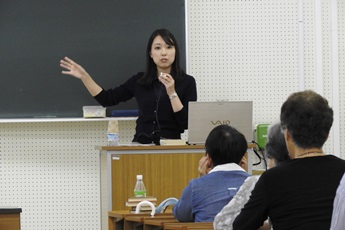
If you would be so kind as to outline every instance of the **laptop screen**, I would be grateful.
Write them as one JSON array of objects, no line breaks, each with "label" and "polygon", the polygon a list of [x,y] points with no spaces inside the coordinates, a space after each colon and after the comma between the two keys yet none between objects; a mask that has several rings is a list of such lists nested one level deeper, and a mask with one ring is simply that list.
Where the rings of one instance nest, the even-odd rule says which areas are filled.
[{"label": "laptop screen", "polygon": [[211,130],[215,127],[219,125],[224,124],[230,125],[235,128],[243,134],[248,142],[251,142],[253,139],[253,130],[252,126],[253,110],[253,101],[218,101],[216,102],[189,102],[188,119],[188,144],[205,144],[206,139]]}]

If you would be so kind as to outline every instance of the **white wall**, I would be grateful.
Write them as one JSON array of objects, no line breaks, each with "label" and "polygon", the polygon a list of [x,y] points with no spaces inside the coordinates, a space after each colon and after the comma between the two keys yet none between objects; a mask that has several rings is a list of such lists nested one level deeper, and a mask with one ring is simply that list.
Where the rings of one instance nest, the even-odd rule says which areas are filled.
[{"label": "white wall", "polygon": [[[21,219],[21,230],[74,229],[92,230],[99,229],[107,229],[107,220],[106,173],[106,157],[102,155],[102,162],[99,153],[95,146],[107,145],[106,134],[108,124],[107,120],[83,119],[52,119],[46,122],[34,119],[17,120],[0,120],[0,206],[16,206],[22,208]],[[120,137],[121,142],[130,141],[134,133],[135,120],[123,120],[119,122],[121,132]]]},{"label": "white wall", "polygon": [[212,0],[187,0],[187,4],[188,64],[188,73],[196,77],[198,89],[199,101],[231,100],[252,100],[254,104],[253,128],[257,123],[273,123],[279,120],[280,106],[292,92],[305,89],[313,89],[326,97],[334,109],[335,122],[330,136],[324,148],[325,152],[334,154],[345,158],[345,153],[340,153],[345,141],[344,93],[345,63],[344,45],[345,41],[345,19],[344,0],[332,1],[320,0]]}]

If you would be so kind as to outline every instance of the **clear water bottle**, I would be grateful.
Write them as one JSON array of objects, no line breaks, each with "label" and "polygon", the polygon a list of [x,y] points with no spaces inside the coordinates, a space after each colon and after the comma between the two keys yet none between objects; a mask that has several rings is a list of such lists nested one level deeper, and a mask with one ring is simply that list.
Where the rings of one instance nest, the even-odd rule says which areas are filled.
[{"label": "clear water bottle", "polygon": [[143,180],[143,175],[137,175],[137,179],[136,184],[134,190],[134,197],[146,197],[146,190]]},{"label": "clear water bottle", "polygon": [[107,139],[107,145],[110,146],[117,146],[119,143],[119,131],[118,122],[117,120],[115,121],[110,121],[108,122]]}]

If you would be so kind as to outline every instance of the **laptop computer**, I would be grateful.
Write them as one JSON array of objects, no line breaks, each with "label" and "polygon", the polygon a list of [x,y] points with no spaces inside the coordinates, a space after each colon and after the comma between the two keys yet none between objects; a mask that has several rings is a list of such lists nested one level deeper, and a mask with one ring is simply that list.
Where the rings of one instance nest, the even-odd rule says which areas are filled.
[{"label": "laptop computer", "polygon": [[248,142],[251,142],[253,139],[253,130],[252,126],[253,112],[253,101],[216,101],[214,102],[189,102],[188,117],[188,144],[205,144],[206,139],[211,130],[215,127],[222,124],[226,124],[230,125],[235,128],[243,134]]}]

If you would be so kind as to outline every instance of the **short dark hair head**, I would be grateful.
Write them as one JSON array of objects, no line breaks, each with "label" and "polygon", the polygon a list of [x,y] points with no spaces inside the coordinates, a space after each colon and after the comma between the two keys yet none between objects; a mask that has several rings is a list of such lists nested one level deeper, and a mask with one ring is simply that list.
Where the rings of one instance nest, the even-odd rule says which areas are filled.
[{"label": "short dark hair head", "polygon": [[299,92],[291,94],[281,107],[281,113],[280,118],[283,129],[287,128],[295,144],[301,148],[321,148],[327,139],[333,122],[333,111],[328,104],[328,101],[322,96],[311,90],[307,90]]},{"label": "short dark hair head", "polygon": [[238,131],[234,128],[228,125],[219,125],[214,128],[209,134],[206,140],[205,145],[206,151],[209,155],[213,162],[214,166],[222,164],[230,163],[234,163],[239,164],[244,155],[247,150],[247,142],[243,134]]},{"label": "short dark hair head", "polygon": [[289,153],[286,144],[284,135],[282,131],[280,123],[277,123],[269,127],[268,131],[267,142],[265,147],[266,157],[271,159],[275,159],[276,164],[278,164],[284,161],[286,161],[290,159]]}]

